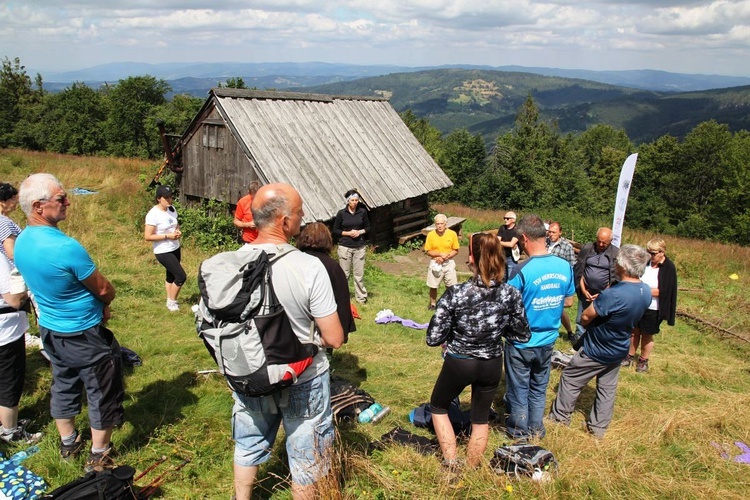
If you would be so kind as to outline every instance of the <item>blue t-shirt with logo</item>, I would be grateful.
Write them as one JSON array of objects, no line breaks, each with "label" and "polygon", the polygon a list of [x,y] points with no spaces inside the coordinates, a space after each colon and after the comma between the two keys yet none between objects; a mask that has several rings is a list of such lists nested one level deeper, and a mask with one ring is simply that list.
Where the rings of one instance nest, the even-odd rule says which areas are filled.
[{"label": "blue t-shirt with logo", "polygon": [[636,323],[640,320],[651,301],[651,290],[649,286],[641,282],[620,282],[609,288],[603,290],[593,302],[593,306],[598,316],[586,328],[587,332],[584,338],[583,349],[586,355],[594,361],[604,364],[619,363],[627,356],[630,345],[631,333]]},{"label": "blue t-shirt with logo", "polygon": [[15,246],[15,262],[29,289],[33,292],[39,308],[39,324],[48,329],[61,333],[77,333],[101,323],[104,304],[81,283],[96,270],[96,266],[81,244],[55,227],[45,226],[27,226],[18,237]]},{"label": "blue t-shirt with logo", "polygon": [[522,293],[524,305],[531,332],[531,339],[525,343],[512,343],[519,349],[544,346],[554,343],[558,337],[565,297],[572,297],[575,293],[575,288],[572,268],[568,262],[557,256],[548,254],[533,256],[519,264],[515,269],[508,282]]}]

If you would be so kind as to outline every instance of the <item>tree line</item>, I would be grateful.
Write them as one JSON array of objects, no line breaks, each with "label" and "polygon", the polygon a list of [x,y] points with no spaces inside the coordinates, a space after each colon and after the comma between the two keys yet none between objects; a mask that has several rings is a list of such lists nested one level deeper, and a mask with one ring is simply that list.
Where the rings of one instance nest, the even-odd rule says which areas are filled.
[{"label": "tree line", "polygon": [[[728,126],[712,120],[701,123],[681,140],[667,134],[651,142],[634,145],[623,129],[597,124],[578,134],[561,134],[555,124],[540,119],[539,109],[530,96],[518,111],[514,128],[487,145],[482,137],[460,128],[446,135],[409,110],[402,115],[406,124],[454,183],[454,187],[435,194],[436,201],[453,202],[476,208],[565,211],[569,213],[606,218],[612,216],[620,169],[625,159],[633,152],[639,152],[626,218],[626,225],[662,233],[750,245],[750,131],[731,132]],[[0,75],[0,146],[81,155],[106,155],[149,158],[161,158],[162,152],[156,121],[164,120],[167,130],[182,133],[205,101],[179,94],[168,101],[165,96],[171,89],[165,81],[149,76],[130,77],[95,90],[79,82],[56,94],[45,92],[40,74],[32,81],[19,59],[4,58]],[[243,88],[242,79],[231,79],[224,86]]]},{"label": "tree line", "polygon": [[622,165],[630,154],[637,152],[638,158],[631,188],[626,217],[626,225],[660,233],[750,245],[750,139],[750,132],[742,130],[732,134],[727,125],[711,120],[698,124],[681,140],[667,134],[652,142],[634,145],[623,130],[600,124],[591,127],[579,134],[561,134],[553,123],[540,120],[539,109],[529,96],[517,114],[514,129],[498,138],[487,148],[481,136],[460,128],[444,136],[424,118],[419,118],[409,111],[402,115],[405,122],[453,182],[454,186],[435,195],[437,201],[458,203],[475,208],[532,210],[545,210],[611,219]]}]

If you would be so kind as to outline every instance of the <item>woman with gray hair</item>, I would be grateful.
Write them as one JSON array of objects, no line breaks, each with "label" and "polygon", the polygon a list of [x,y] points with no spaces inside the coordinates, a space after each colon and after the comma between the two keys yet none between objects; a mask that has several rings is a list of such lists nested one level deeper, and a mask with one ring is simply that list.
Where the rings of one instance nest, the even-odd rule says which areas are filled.
[{"label": "woman with gray hair", "polygon": [[630,345],[631,332],[651,302],[650,286],[640,281],[650,257],[646,250],[636,245],[623,245],[616,259],[616,273],[620,282],[602,291],[599,295],[582,313],[582,324],[587,328],[581,339],[582,344],[569,364],[563,371],[557,394],[549,415],[550,420],[568,425],[580,393],[590,380],[596,377],[596,397],[587,422],[587,430],[598,438],[602,438],[612,418],[621,362],[627,356]]},{"label": "woman with gray hair", "polygon": [[648,371],[648,361],[654,345],[654,336],[660,332],[660,324],[664,319],[672,327],[675,323],[677,292],[677,276],[675,266],[666,254],[666,242],[660,238],[654,238],[647,243],[646,248],[651,257],[641,280],[650,286],[652,298],[651,303],[641,319],[637,323],[632,333],[630,350],[627,357],[622,362],[622,367],[628,367],[632,364],[640,345],[641,353],[637,360],[636,372],[643,373]]}]

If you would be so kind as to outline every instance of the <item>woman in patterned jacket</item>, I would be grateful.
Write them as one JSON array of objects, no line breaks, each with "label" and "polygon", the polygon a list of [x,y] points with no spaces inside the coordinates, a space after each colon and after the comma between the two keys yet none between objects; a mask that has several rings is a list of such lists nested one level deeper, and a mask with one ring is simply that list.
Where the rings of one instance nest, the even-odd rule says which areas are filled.
[{"label": "woman in patterned jacket", "polygon": [[454,470],[458,465],[455,434],[448,415],[448,406],[467,386],[471,385],[471,435],[467,449],[467,465],[474,467],[480,463],[487,445],[489,430],[489,411],[497,391],[502,372],[503,337],[523,342],[529,341],[530,332],[520,291],[502,282],[505,272],[505,259],[498,239],[491,234],[473,234],[470,243],[470,264],[475,275],[468,281],[449,288],[437,303],[437,308],[427,330],[426,341],[429,346],[445,345],[444,363],[433,390],[430,402],[434,427],[443,455],[443,465]]}]

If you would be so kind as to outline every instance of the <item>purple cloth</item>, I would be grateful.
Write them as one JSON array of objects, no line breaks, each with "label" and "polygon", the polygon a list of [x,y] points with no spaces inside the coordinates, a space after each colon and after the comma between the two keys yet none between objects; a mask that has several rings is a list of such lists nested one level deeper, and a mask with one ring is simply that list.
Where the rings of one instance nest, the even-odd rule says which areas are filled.
[{"label": "purple cloth", "polygon": [[409,319],[404,319],[397,316],[387,316],[374,320],[378,324],[383,324],[395,322],[401,323],[403,326],[415,329],[425,330],[429,327],[429,323],[421,324]]},{"label": "purple cloth", "polygon": [[738,441],[734,443],[743,453],[734,457],[734,461],[741,463],[746,463],[750,464],[750,448],[743,442]]}]

